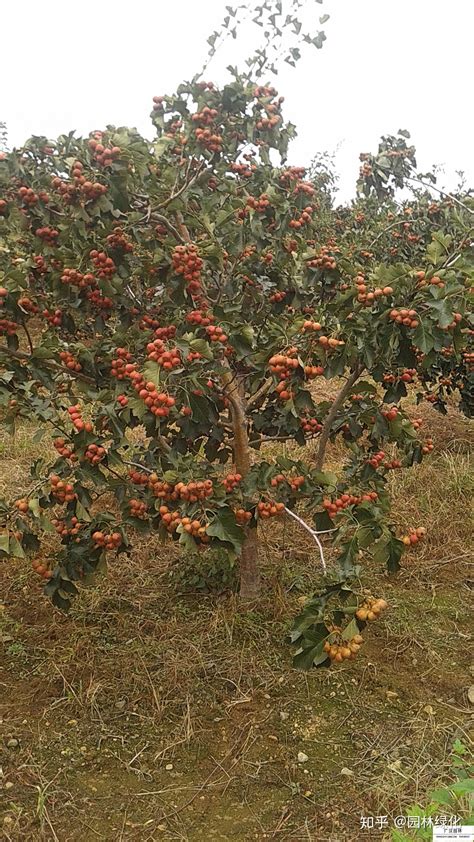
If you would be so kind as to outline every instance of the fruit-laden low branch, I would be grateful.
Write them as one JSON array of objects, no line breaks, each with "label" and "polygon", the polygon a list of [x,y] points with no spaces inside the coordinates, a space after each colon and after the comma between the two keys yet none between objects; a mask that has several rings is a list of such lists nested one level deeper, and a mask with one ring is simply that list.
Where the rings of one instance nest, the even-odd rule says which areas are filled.
[{"label": "fruit-laden low branch", "polygon": [[[18,351],[14,351],[5,346],[0,345],[0,354],[4,353],[4,354],[13,359],[15,359],[21,362],[26,362],[35,361],[31,354]],[[67,373],[71,373],[70,371],[54,361],[41,359],[41,365],[55,370],[59,372]],[[80,372],[75,371],[73,376],[77,379],[81,380],[92,385],[96,385],[96,381],[92,378]]]}]

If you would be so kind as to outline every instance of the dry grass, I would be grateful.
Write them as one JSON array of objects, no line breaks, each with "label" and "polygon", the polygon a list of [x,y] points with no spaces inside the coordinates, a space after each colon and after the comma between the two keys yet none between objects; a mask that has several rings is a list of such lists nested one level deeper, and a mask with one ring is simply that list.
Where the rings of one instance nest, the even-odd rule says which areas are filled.
[{"label": "dry grass", "polygon": [[[428,540],[409,556],[404,571],[394,580],[369,565],[363,581],[391,602],[387,620],[371,629],[360,659],[340,669],[303,674],[292,670],[285,635],[301,596],[319,584],[319,560],[310,541],[289,521],[262,531],[262,558],[266,588],[259,609],[242,613],[233,594],[183,593],[168,575],[176,564],[186,564],[175,549],[151,539],[139,542],[130,559],[111,562],[111,576],[80,596],[68,618],[52,610],[31,578],[27,562],[11,561],[0,565],[0,645],[4,655],[0,672],[0,766],[0,799],[4,806],[4,836],[12,842],[45,840],[121,840],[304,839],[326,842],[365,839],[359,828],[359,815],[398,815],[414,802],[426,802],[426,792],[449,772],[449,748],[457,736],[467,743],[471,716],[466,691],[470,683],[468,647],[472,530],[468,513],[472,498],[472,473],[468,470],[472,429],[454,412],[445,419],[425,409],[426,431],[436,442],[435,456],[417,468],[393,476],[394,520],[400,528],[423,523],[428,527]],[[25,429],[18,431],[15,443],[3,442],[1,494],[25,480],[33,447]],[[296,762],[299,750],[309,755],[306,764]],[[333,447],[329,456],[335,464],[341,453]],[[17,748],[6,747],[11,737],[20,741]],[[390,836],[371,832],[371,842]]]}]

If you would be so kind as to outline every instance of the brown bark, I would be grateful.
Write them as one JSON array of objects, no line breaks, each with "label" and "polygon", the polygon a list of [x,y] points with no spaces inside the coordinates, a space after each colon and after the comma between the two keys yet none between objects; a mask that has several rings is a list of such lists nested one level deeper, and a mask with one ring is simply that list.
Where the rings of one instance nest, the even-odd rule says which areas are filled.
[{"label": "brown bark", "polygon": [[328,443],[333,423],[340,408],[349,394],[352,388],[360,376],[363,370],[363,366],[357,364],[355,369],[337,395],[333,403],[325,420],[319,441],[319,445],[315,462],[315,466],[317,470],[322,470],[324,462],[326,448]]},{"label": "brown bark", "polygon": [[258,561],[258,547],[257,528],[253,527],[248,529],[242,548],[239,561],[240,571],[240,598],[248,601],[258,599],[261,589],[261,582]]},{"label": "brown bark", "polygon": [[[246,412],[242,389],[235,375],[230,370],[223,375],[223,382],[225,393],[231,405],[231,416],[233,431],[233,448],[236,471],[245,477],[249,471],[251,466]],[[256,527],[250,527],[246,531],[239,561],[240,571],[240,597],[245,600],[254,600],[260,595],[261,583],[258,562],[258,540]]]}]

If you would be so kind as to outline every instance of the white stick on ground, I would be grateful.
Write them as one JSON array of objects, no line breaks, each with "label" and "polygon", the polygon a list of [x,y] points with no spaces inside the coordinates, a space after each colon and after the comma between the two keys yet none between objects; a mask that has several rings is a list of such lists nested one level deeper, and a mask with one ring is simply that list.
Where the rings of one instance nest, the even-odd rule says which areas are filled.
[{"label": "white stick on ground", "polygon": [[[316,531],[311,528],[307,523],[294,512],[286,507],[285,508],[285,512],[297,521],[312,537],[318,546],[321,560],[321,564],[323,572],[326,572],[326,568],[327,569],[325,560],[323,547]],[[333,530],[325,530],[325,532],[329,531]]]}]

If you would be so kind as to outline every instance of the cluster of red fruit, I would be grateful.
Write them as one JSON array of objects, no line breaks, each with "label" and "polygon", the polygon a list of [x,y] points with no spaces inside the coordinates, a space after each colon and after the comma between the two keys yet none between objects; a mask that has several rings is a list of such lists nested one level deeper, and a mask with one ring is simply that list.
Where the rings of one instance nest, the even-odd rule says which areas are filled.
[{"label": "cluster of red fruit", "polygon": [[132,377],[134,389],[138,392],[138,396],[142,399],[148,408],[155,416],[164,418],[168,416],[171,408],[175,405],[175,399],[164,392],[159,392],[152,381],[145,383],[144,378],[137,372],[134,373],[138,375],[136,378]]},{"label": "cluster of red fruit", "polygon": [[128,503],[130,511],[130,515],[137,518],[142,519],[146,519],[147,513],[147,506],[145,502],[132,498]]},{"label": "cluster of red fruit", "polygon": [[73,166],[72,173],[75,187],[81,191],[85,200],[94,200],[105,194],[108,188],[104,185],[98,182],[93,183],[85,178],[83,171],[83,166],[81,162],[75,161]]},{"label": "cluster of red fruit", "polygon": [[63,458],[67,458],[72,459],[74,462],[77,458],[73,450],[70,446],[66,445],[66,442],[64,438],[56,438],[53,443],[54,446],[57,451]]},{"label": "cluster of red fruit", "polygon": [[218,326],[211,325],[206,328],[206,332],[211,342],[221,342],[222,344],[226,344],[228,340],[228,336],[227,335],[222,328]]},{"label": "cluster of red fruit", "polygon": [[365,162],[359,170],[359,174],[360,178],[366,178],[371,176],[373,172],[372,166]]},{"label": "cluster of red fruit", "polygon": [[25,498],[21,498],[15,502],[15,506],[19,512],[25,514],[29,512],[29,504],[27,499]]},{"label": "cluster of red fruit", "polygon": [[324,367],[319,365],[320,366],[315,366],[306,365],[304,368],[304,373],[306,378],[310,380],[315,378],[324,374]]},{"label": "cluster of red fruit", "polygon": [[33,257],[35,265],[34,270],[40,275],[45,275],[48,271],[47,265],[45,260],[42,255],[37,255]]},{"label": "cluster of red fruit", "polygon": [[59,231],[56,229],[49,226],[44,226],[36,229],[36,236],[43,240],[43,241],[49,245],[54,246],[59,236]]},{"label": "cluster of red fruit", "polygon": [[293,189],[294,196],[298,196],[301,192],[305,196],[314,196],[316,191],[312,184],[309,183],[309,181],[297,181]]},{"label": "cluster of red fruit", "polygon": [[402,463],[401,460],[397,459],[393,459],[383,463],[382,467],[383,467],[387,470],[398,469],[402,467]]},{"label": "cluster of red fruit", "polygon": [[77,270],[69,268],[64,268],[60,279],[62,283],[76,286],[81,289],[96,285],[96,279],[92,273],[82,273]]},{"label": "cluster of red fruit", "polygon": [[262,193],[259,197],[248,196],[246,203],[247,207],[254,210],[258,212],[265,212],[266,208],[270,206],[271,203],[266,193]]},{"label": "cluster of red fruit", "polygon": [[201,270],[204,263],[198,254],[198,248],[194,243],[189,244],[176,246],[172,255],[172,264],[174,272],[179,275],[183,275],[188,291],[192,297],[196,297],[201,291]]},{"label": "cluster of red fruit", "polygon": [[428,279],[425,272],[422,270],[416,272],[415,276],[417,280],[417,287],[421,288],[431,284],[440,288],[441,289],[445,287],[445,283],[440,277],[435,275]]},{"label": "cluster of red fruit", "polygon": [[97,272],[99,278],[107,278],[113,275],[117,269],[112,258],[108,257],[105,252],[94,249],[89,252],[95,267],[98,271]]},{"label": "cluster of red fruit", "polygon": [[416,369],[410,368],[405,368],[402,372],[398,374],[388,373],[384,374],[383,378],[383,382],[388,384],[392,384],[397,382],[412,383],[417,374]]},{"label": "cluster of red fruit", "polygon": [[310,222],[312,218],[312,214],[314,210],[312,206],[308,205],[303,210],[298,218],[292,219],[289,223],[289,227],[294,229],[298,229],[302,227],[306,223]]},{"label": "cluster of red fruit", "polygon": [[258,516],[262,518],[266,519],[270,517],[283,514],[285,507],[284,503],[280,502],[269,501],[269,502],[260,501],[257,505]]},{"label": "cluster of red fruit", "polygon": [[163,505],[159,510],[160,515],[165,527],[169,533],[174,533],[181,524],[183,526],[183,530],[195,538],[197,538],[204,544],[210,543],[210,538],[206,533],[206,526],[196,519],[192,519],[186,516],[182,517],[178,511],[169,511],[168,507]]},{"label": "cluster of red fruit", "polygon": [[149,343],[148,343],[146,347],[148,359],[155,361],[166,371],[170,371],[174,368],[179,367],[182,363],[179,349],[175,347],[169,350],[165,350],[164,342],[160,339],[157,339]]},{"label": "cluster of red fruit", "polygon": [[18,328],[18,324],[16,322],[6,319],[0,319],[0,334],[4,333],[9,336],[11,336],[15,334]]},{"label": "cluster of red fruit", "polygon": [[168,417],[170,409],[175,405],[175,399],[171,397],[164,392],[159,392],[153,382],[145,382],[144,377],[138,372],[135,364],[130,362],[131,358],[131,354],[124,348],[119,348],[116,350],[117,358],[111,360],[111,375],[116,377],[120,380],[129,379],[132,381],[133,387],[150,411],[158,417]]},{"label": "cluster of red fruit", "polygon": [[101,294],[100,290],[96,289],[92,289],[87,292],[86,296],[91,305],[101,311],[102,318],[109,318],[110,314],[109,312],[113,306],[113,301],[108,297]]},{"label": "cluster of red fruit", "polygon": [[410,546],[415,545],[426,536],[426,527],[419,527],[417,528],[410,528],[408,534],[402,537],[402,541],[405,546]]},{"label": "cluster of red fruit", "polygon": [[[18,191],[18,196],[27,207],[31,207],[35,206],[38,202],[40,197],[35,192],[32,188],[28,188],[25,186],[21,186]],[[49,197],[42,200],[47,202]],[[43,194],[46,196],[48,194]]]},{"label": "cluster of red fruit", "polygon": [[216,134],[212,129],[199,127],[195,129],[195,136],[198,143],[209,151],[212,152],[218,153],[222,151],[222,144],[223,138],[221,134]]},{"label": "cluster of red fruit", "polygon": [[230,171],[245,178],[250,178],[253,174],[257,168],[255,164],[250,165],[242,163],[231,162],[229,167]]},{"label": "cluster of red fruit", "polygon": [[394,406],[393,406],[387,410],[383,410],[381,414],[388,422],[392,421],[397,417],[398,413],[398,407]]},{"label": "cluster of red fruit", "polygon": [[58,308],[53,311],[49,311],[48,309],[44,309],[42,312],[43,317],[53,326],[60,326],[62,322],[62,311]]},{"label": "cluster of red fruit", "polygon": [[214,320],[214,316],[205,310],[196,310],[189,311],[186,315],[186,321],[191,324],[195,325],[199,325],[204,327],[208,327]]},{"label": "cluster of red fruit", "polygon": [[304,483],[305,481],[305,477],[301,475],[294,477],[286,477],[280,473],[273,477],[270,483],[272,487],[276,487],[283,482],[287,482],[290,486],[293,491],[297,492]]},{"label": "cluster of red fruit", "polygon": [[356,618],[364,622],[371,622],[376,620],[380,617],[381,613],[387,609],[388,605],[386,601],[382,599],[366,598],[364,601],[355,613]]},{"label": "cluster of red fruit", "polygon": [[314,435],[318,433],[322,430],[322,426],[319,421],[315,418],[306,417],[302,417],[300,420],[301,427],[304,433],[308,435]]},{"label": "cluster of red fruit", "polygon": [[100,141],[104,133],[100,132],[96,132],[93,137],[88,142],[89,147],[99,165],[104,166],[110,166],[121,153],[121,148],[117,146],[110,147],[105,147]]},{"label": "cluster of red fruit", "polygon": [[176,334],[176,325],[172,324],[171,325],[159,327],[160,326],[156,327],[155,332],[155,336],[157,339],[166,340],[174,338]]},{"label": "cluster of red fruit", "polygon": [[124,380],[137,370],[135,364],[131,363],[132,357],[131,353],[124,348],[117,348],[116,350],[117,358],[111,360],[111,376],[115,377],[119,380]]},{"label": "cluster of red fruit", "polygon": [[99,530],[92,533],[92,539],[96,548],[102,548],[106,550],[112,550],[120,546],[122,542],[122,535],[118,532],[114,532],[110,534],[105,533]]},{"label": "cluster of red fruit", "polygon": [[386,286],[382,288],[377,287],[372,290],[369,290],[363,274],[359,273],[355,278],[355,282],[357,289],[357,300],[362,303],[367,304],[371,304],[378,299],[385,296],[391,296],[393,293],[393,288],[389,286]]},{"label": "cluster of red fruit", "polygon": [[119,227],[115,227],[114,231],[107,236],[106,240],[109,247],[113,249],[120,250],[126,253],[130,253],[133,252],[133,244],[129,240],[125,232]]},{"label": "cluster of red fruit", "polygon": [[[272,303],[279,303],[284,300],[288,292],[284,291],[277,291],[269,297],[269,301]],[[252,281],[252,285],[254,285],[253,283]]]},{"label": "cluster of red fruit", "polygon": [[81,364],[77,361],[71,353],[66,351],[61,351],[59,354],[60,359],[67,368],[72,371],[81,372],[82,368]]},{"label": "cluster of red fruit", "polygon": [[[364,641],[362,636],[358,634],[346,641],[341,637],[331,643],[328,641],[325,642],[323,648],[332,662],[339,663],[347,659],[354,659],[359,651]],[[333,627],[332,632],[340,632],[339,627]]]},{"label": "cluster of red fruit", "polygon": [[340,512],[352,505],[359,505],[364,502],[374,502],[378,497],[378,493],[374,491],[357,496],[344,493],[333,501],[329,499],[324,499],[322,503],[323,507],[327,511],[328,515],[332,518]]},{"label": "cluster of red fruit", "polygon": [[279,181],[286,186],[290,186],[293,182],[298,181],[302,179],[306,173],[306,167],[292,166],[294,167],[289,167],[282,171],[279,177]]},{"label": "cluster of red fruit", "polygon": [[423,419],[421,418],[415,418],[412,423],[415,430],[419,430],[423,423]]},{"label": "cluster of red fruit", "polygon": [[307,267],[312,269],[331,270],[335,270],[337,265],[335,257],[331,255],[328,247],[322,246],[319,252],[319,254],[307,261]]},{"label": "cluster of red fruit", "polygon": [[103,460],[107,453],[106,449],[102,446],[92,443],[87,448],[84,455],[84,459],[89,462],[93,465],[97,465]]},{"label": "cluster of red fruit", "polygon": [[140,471],[134,470],[130,470],[129,473],[130,480],[135,484],[144,486],[148,485],[150,475],[146,473]]},{"label": "cluster of red fruit", "polygon": [[47,580],[51,579],[53,573],[47,567],[44,563],[37,559],[34,559],[31,564],[32,568],[38,575]]},{"label": "cluster of red fruit", "polygon": [[428,438],[424,444],[422,448],[422,452],[425,456],[426,455],[432,452],[434,448],[434,444],[432,439]]},{"label": "cluster of red fruit", "polygon": [[275,389],[279,400],[285,402],[293,398],[294,394],[293,390],[288,388],[288,383],[284,380],[278,383]]},{"label": "cluster of red fruit", "polygon": [[74,426],[79,432],[84,431],[90,434],[93,430],[93,426],[91,422],[84,422],[81,416],[81,411],[79,405],[75,405],[68,408],[68,413]]},{"label": "cluster of red fruit", "polygon": [[296,348],[290,348],[287,352],[287,354],[278,354],[271,357],[268,364],[271,372],[279,375],[281,381],[291,376],[292,372],[299,366],[299,362],[296,356],[298,352]]},{"label": "cluster of red fruit", "polygon": [[323,348],[328,349],[334,349],[341,346],[344,346],[345,342],[343,340],[339,340],[334,337],[328,337],[324,335],[318,337],[317,341]]},{"label": "cluster of red fruit", "polygon": [[53,187],[62,197],[65,204],[71,204],[78,196],[82,196],[84,201],[93,201],[106,193],[108,188],[98,182],[92,182],[86,179],[82,172],[82,163],[79,169],[79,162],[76,162],[75,168],[72,173],[76,172],[73,183],[66,182],[57,176],[53,177],[52,182]]},{"label": "cluster of red fruit", "polygon": [[302,327],[302,331],[305,332],[319,331],[323,328],[321,328],[321,324],[312,320],[305,320]]},{"label": "cluster of red fruit", "polygon": [[128,397],[124,395],[119,395],[117,398],[118,403],[120,404],[122,408],[128,405]]},{"label": "cluster of red fruit", "polygon": [[65,482],[57,475],[53,475],[50,477],[51,493],[59,503],[71,502],[77,498],[72,484]]},{"label": "cluster of red fruit", "polygon": [[77,517],[73,516],[70,520],[70,527],[62,520],[55,518],[51,521],[56,531],[61,537],[65,537],[74,536],[75,539],[82,526]]},{"label": "cluster of red fruit", "polygon": [[226,492],[231,493],[235,488],[240,483],[242,479],[242,475],[239,473],[229,473],[222,481]]},{"label": "cluster of red fruit", "polygon": [[367,464],[371,465],[373,468],[377,469],[382,464],[385,457],[385,451],[378,451],[371,456],[367,461]]},{"label": "cluster of red fruit", "polygon": [[244,526],[251,520],[252,516],[252,512],[241,508],[235,510],[236,520],[239,525]]},{"label": "cluster of red fruit", "polygon": [[390,319],[398,324],[402,324],[413,329],[418,327],[419,323],[416,310],[403,308],[399,310],[397,309],[392,309],[389,314]]}]

